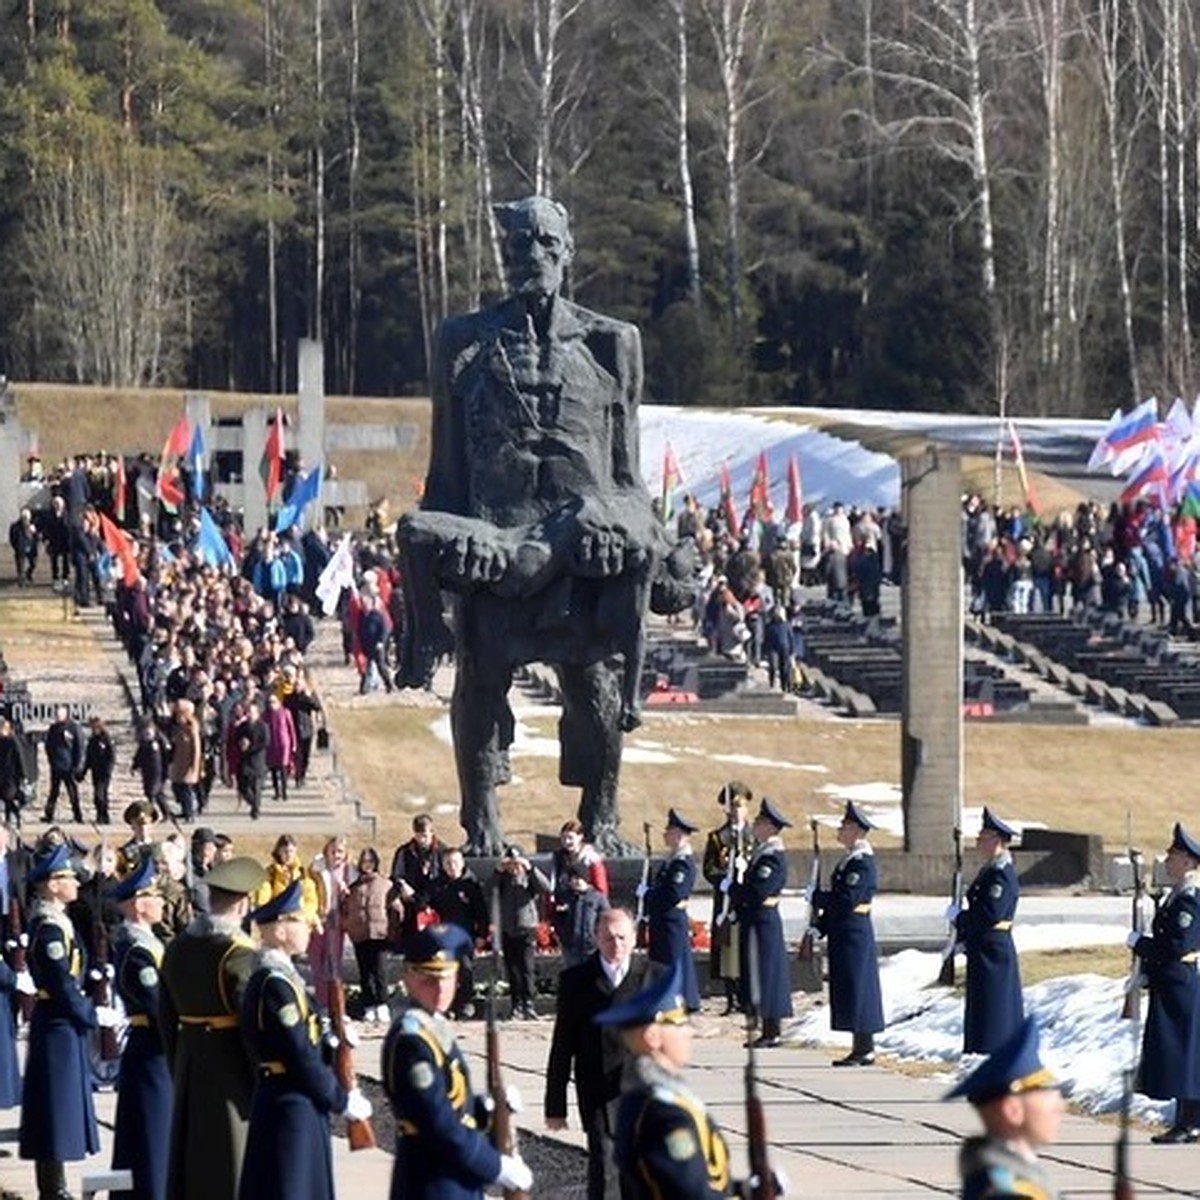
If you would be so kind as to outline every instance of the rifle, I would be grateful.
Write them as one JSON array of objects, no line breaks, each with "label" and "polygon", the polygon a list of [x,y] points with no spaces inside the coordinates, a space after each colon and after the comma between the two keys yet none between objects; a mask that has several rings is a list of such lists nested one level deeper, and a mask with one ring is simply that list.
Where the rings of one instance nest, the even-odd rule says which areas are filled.
[{"label": "rifle", "polygon": [[[1115,1145],[1115,1164],[1113,1190],[1113,1200],[1136,1200],[1128,1168],[1132,1094],[1134,1090],[1136,1070],[1132,1065],[1123,1072],[1123,1085],[1118,1136]],[[1136,1022],[1134,1026],[1136,1038]]]},{"label": "rifle", "polygon": [[[356,1085],[356,1079],[352,1048],[347,1037],[344,983],[338,974],[331,955],[327,959],[328,1002],[330,1021],[330,1029],[336,1039],[336,1048],[334,1052],[334,1069],[341,1087],[349,1093]],[[351,1152],[375,1147],[376,1143],[372,1125],[368,1119],[347,1118],[347,1136]]]},{"label": "rifle", "polygon": [[749,1200],[777,1200],[778,1194],[775,1177],[769,1163],[768,1144],[763,1105],[758,1092],[755,1041],[758,1031],[761,1000],[757,931],[750,930],[747,948],[748,962],[749,1004],[747,1012],[747,1059],[744,1071],[744,1080],[747,1126],[748,1153],[751,1177],[747,1184]]},{"label": "rifle", "polygon": [[[963,891],[963,832],[961,826],[956,824],[953,831],[955,864],[951,887],[951,903],[955,906],[961,906]],[[939,984],[946,986],[955,986],[955,950],[958,940],[956,923],[951,921],[947,941],[942,951],[943,959],[938,980]]]},{"label": "rifle", "polygon": [[[810,900],[808,923],[799,948],[798,957],[801,962],[811,961],[815,956],[815,946],[817,935],[816,923],[814,917],[815,908]],[[809,886],[812,894],[820,887],[821,873],[819,827],[818,820],[814,817],[809,820],[813,843],[813,855]]]},{"label": "rifle", "polygon": [[[502,1076],[499,1035],[496,1016],[496,1001],[497,985],[503,962],[499,889],[493,888],[491,899],[493,950],[493,972],[489,988],[486,1009],[486,1059],[487,1091],[492,1103],[490,1141],[501,1155],[517,1155],[517,1141]],[[528,1200],[528,1193],[520,1190],[504,1190],[505,1200]]]},{"label": "rifle", "polygon": [[[27,970],[27,952],[28,938],[25,932],[21,902],[15,893],[9,897],[9,918],[8,925],[11,948],[9,954],[9,964],[14,973],[19,974]],[[19,1009],[22,1018],[27,1025],[32,1015],[35,999],[33,995],[20,993],[18,997]]]},{"label": "rifle", "polygon": [[[1128,852],[1133,878],[1133,890],[1131,928],[1139,934],[1144,933],[1144,923],[1141,900],[1144,886],[1141,851],[1132,845],[1131,813],[1127,813],[1127,830]],[[1139,1023],[1141,1015],[1141,981],[1140,960],[1136,950],[1132,950],[1130,972],[1126,986],[1121,1018]]]},{"label": "rifle", "polygon": [[637,897],[635,925],[638,944],[644,946],[648,944],[648,916],[646,912],[645,895],[649,882],[652,855],[651,834],[651,823],[643,822],[645,852],[641,872],[639,892]]},{"label": "rifle", "polygon": [[[95,905],[92,911],[91,969],[94,974],[88,990],[93,1003],[96,1007],[112,1007],[112,994],[109,978],[109,966],[110,960],[108,934],[104,921],[102,874],[95,875],[96,887]],[[100,1060],[107,1062],[116,1061],[122,1056],[117,1028],[103,1025],[99,1030]],[[106,836],[100,828],[93,823],[93,828],[100,836],[100,866],[105,861],[107,848]]]},{"label": "rifle", "polygon": [[742,826],[734,824],[730,826],[730,840],[725,877],[729,886],[723,890],[720,910],[717,916],[716,923],[718,927],[724,927],[732,918],[732,895],[735,884],[741,883],[742,870],[738,868],[738,860],[742,858]]}]

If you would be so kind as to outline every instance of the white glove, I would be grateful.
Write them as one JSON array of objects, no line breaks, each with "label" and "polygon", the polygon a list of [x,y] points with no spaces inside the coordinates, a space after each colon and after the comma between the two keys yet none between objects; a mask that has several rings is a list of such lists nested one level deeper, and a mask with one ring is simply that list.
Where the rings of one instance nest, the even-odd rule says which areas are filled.
[{"label": "white glove", "polygon": [[[771,1174],[773,1178],[775,1187],[774,1195],[782,1199],[787,1196],[790,1185],[790,1181],[786,1174],[779,1168],[771,1168]],[[745,1181],[749,1195],[757,1194],[761,1182],[758,1174],[753,1174]]]},{"label": "white glove", "polygon": [[501,1155],[501,1165],[500,1170],[494,1181],[504,1191],[527,1191],[531,1188],[533,1181],[532,1173],[528,1167],[519,1155]]},{"label": "white glove", "polygon": [[961,905],[957,903],[953,902],[948,904],[945,910],[944,915],[945,920],[949,923],[954,923],[962,911]]},{"label": "white glove", "polygon": [[27,948],[29,944],[29,938],[27,933],[22,932],[17,940],[17,945],[22,948]]},{"label": "white glove", "polygon": [[645,883],[639,883],[635,890],[635,895],[637,899],[642,899],[649,892],[649,885]]},{"label": "white glove", "polygon": [[1126,936],[1125,943],[1128,948],[1133,949],[1139,941],[1144,935],[1137,930],[1133,930]]},{"label": "white glove", "polygon": [[112,964],[106,964],[102,967],[94,967],[89,970],[88,975],[89,979],[93,982],[99,982],[103,980],[111,981],[115,976],[115,969]]},{"label": "white glove", "polygon": [[347,1021],[344,1024],[344,1034],[347,1045],[352,1048],[359,1046],[361,1039],[356,1027],[351,1022]]},{"label": "white glove", "polygon": [[355,1087],[348,1093],[345,1114],[350,1120],[367,1120],[373,1112],[373,1106],[363,1093],[360,1088]]},{"label": "white glove", "polygon": [[807,902],[811,904],[815,890],[812,885],[806,885],[802,892],[803,899]]},{"label": "white glove", "polygon": [[734,865],[735,872],[740,874],[745,872],[749,864],[749,860],[743,855],[739,855],[735,858]]},{"label": "white glove", "polygon": [[728,893],[731,888],[731,881],[729,877],[725,876],[720,880],[719,889],[722,893]]},{"label": "white glove", "polygon": [[25,995],[35,995],[37,990],[29,970],[24,970],[17,973],[15,986],[18,993]]},{"label": "white glove", "polygon": [[507,1083],[504,1087],[504,1096],[507,1107],[510,1114],[520,1114],[523,1110],[523,1101],[517,1086]]},{"label": "white glove", "polygon": [[120,1022],[120,1015],[116,1008],[106,1005],[98,1005],[95,1010],[98,1026],[103,1029],[112,1028],[116,1028]]}]

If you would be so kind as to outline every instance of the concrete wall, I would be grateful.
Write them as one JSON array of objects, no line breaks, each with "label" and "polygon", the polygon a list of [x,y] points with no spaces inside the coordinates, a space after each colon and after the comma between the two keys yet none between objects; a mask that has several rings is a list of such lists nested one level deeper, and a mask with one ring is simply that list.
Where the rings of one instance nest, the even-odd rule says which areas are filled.
[{"label": "concrete wall", "polygon": [[902,587],[903,690],[901,766],[906,849],[915,856],[930,855],[944,863],[952,852],[952,832],[961,814],[963,741],[962,720],[963,674],[961,528],[961,463],[959,457],[933,446],[901,458],[903,516],[907,531],[907,554]]}]

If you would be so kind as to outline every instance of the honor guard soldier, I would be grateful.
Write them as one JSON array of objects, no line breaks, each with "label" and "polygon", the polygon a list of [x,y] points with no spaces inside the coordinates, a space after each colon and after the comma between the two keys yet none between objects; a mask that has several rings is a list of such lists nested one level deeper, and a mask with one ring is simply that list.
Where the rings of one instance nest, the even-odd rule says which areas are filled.
[{"label": "honor guard soldier", "polygon": [[299,878],[250,915],[259,930],[262,947],[242,1001],[242,1030],[256,1061],[258,1081],[253,1100],[239,1192],[240,1200],[258,1200],[263,1196],[302,1197],[306,1200],[333,1200],[334,1186],[329,1113],[346,1113],[353,1119],[368,1119],[372,1106],[357,1087],[348,1093],[322,1058],[318,1020],[293,960],[307,950],[312,925],[305,913]]},{"label": "honor guard soldier", "polygon": [[262,885],[266,872],[256,860],[242,856],[217,865],[206,877],[210,892],[210,912],[197,917],[171,942],[164,956],[160,1002],[160,1026],[174,1085],[167,1194],[174,1200],[236,1200],[254,1085],[254,1068],[240,1030],[240,1008],[245,986],[255,966],[254,944],[242,933],[242,921],[250,909],[249,894]]},{"label": "honor guard soldier", "polygon": [[1064,1106],[1057,1081],[1039,1060],[1037,1026],[1031,1017],[1019,1023],[1015,1031],[985,1061],[946,1095],[946,1100],[964,1096],[975,1106],[985,1127],[985,1135],[967,1138],[959,1152],[963,1200],[986,1200],[1023,1197],[1032,1200],[1058,1200],[1059,1192],[1053,1187],[1036,1152],[1056,1139]]},{"label": "honor guard soldier", "polygon": [[492,1184],[509,1191],[528,1191],[533,1176],[521,1158],[502,1154],[495,1149],[484,1132],[489,1114],[485,1100],[472,1094],[466,1060],[457,1045],[446,1013],[454,1000],[460,959],[472,949],[467,935],[457,926],[434,924],[410,936],[405,944],[403,978],[409,1002],[393,1023],[385,1039],[382,1054],[383,1085],[394,1110],[396,1141],[390,1200],[481,1200],[485,1186]]},{"label": "honor guard soldier", "polygon": [[164,947],[151,928],[162,920],[164,898],[158,887],[154,859],[145,856],[109,892],[109,898],[118,905],[124,919],[114,940],[114,984],[128,1018],[128,1035],[120,1058],[112,1166],[131,1170],[134,1187],[121,1195],[129,1200],[166,1200],[168,1156],[173,1087],[158,1025],[160,973]]},{"label": "honor guard soldier", "polygon": [[28,964],[37,995],[30,1023],[19,1140],[20,1158],[34,1160],[39,1200],[69,1200],[63,1163],[82,1159],[100,1150],[92,1097],[92,1082],[87,1043],[89,1031],[101,1026],[115,1026],[119,1017],[113,1008],[96,1008],[81,989],[86,962],[65,907],[77,898],[79,883],[67,843],[50,844],[35,857],[27,878],[37,894],[29,924]]},{"label": "honor guard soldier", "polygon": [[[761,1031],[755,1044],[766,1047],[779,1046],[782,1018],[792,1016],[790,970],[779,905],[781,894],[787,879],[787,865],[781,833],[792,824],[774,806],[768,798],[763,797],[752,827],[757,844],[749,862],[744,881],[733,888],[733,902],[737,917],[743,1005],[748,1008],[755,990],[760,998],[757,1015]],[[752,967],[749,949],[753,941],[757,948],[758,989],[750,988],[749,973]]]},{"label": "honor guard soldier", "polygon": [[1164,864],[1171,888],[1156,911],[1150,935],[1131,933],[1128,940],[1138,958],[1149,988],[1149,1008],[1145,1027],[1138,1090],[1153,1099],[1177,1101],[1172,1127],[1151,1139],[1160,1144],[1193,1143],[1200,1139],[1200,978],[1197,974],[1200,944],[1200,844],[1177,822]]},{"label": "honor guard soldier", "polygon": [[630,998],[595,1015],[595,1024],[618,1030],[632,1059],[626,1075],[616,1121],[615,1158],[620,1171],[622,1200],[704,1200],[741,1194],[730,1178],[728,1149],[720,1131],[707,1113],[704,1104],[685,1084],[682,1073],[690,1058],[693,1033],[682,988],[682,973],[678,966]]},{"label": "honor guard soldier", "polygon": [[835,1061],[834,1066],[865,1066],[874,1063],[874,1034],[884,1028],[877,950],[871,915],[872,902],[877,889],[877,870],[868,835],[874,824],[852,802],[848,802],[836,838],[846,852],[834,869],[828,888],[817,890],[811,898],[818,931],[828,939],[829,987],[832,1029],[852,1032],[853,1042],[849,1055]]},{"label": "honor guard soldier", "polygon": [[953,903],[947,911],[947,918],[955,923],[958,940],[965,949],[967,965],[965,986],[964,1053],[990,1053],[1006,1042],[1023,1020],[1023,1001],[1017,955],[1012,936],[1013,921],[1019,898],[1019,883],[1009,847],[1016,831],[985,808],[976,845],[982,865],[966,894],[967,909],[960,911]]},{"label": "honor guard soldier", "polygon": [[648,955],[651,960],[662,964],[668,969],[679,963],[682,973],[682,988],[688,1011],[695,1012],[700,1009],[700,997],[692,949],[688,902],[698,873],[689,837],[699,828],[686,820],[671,807],[662,838],[671,853],[658,869],[645,894],[645,906],[648,917],[649,937]]},{"label": "honor guard soldier", "polygon": [[734,780],[725,784],[718,794],[718,802],[726,812],[726,823],[707,835],[702,870],[713,891],[713,913],[711,930],[710,978],[723,980],[726,1000],[725,1016],[740,1009],[738,939],[732,905],[732,888],[742,881],[753,850],[753,837],[748,807],[753,799],[751,789],[740,781]]}]

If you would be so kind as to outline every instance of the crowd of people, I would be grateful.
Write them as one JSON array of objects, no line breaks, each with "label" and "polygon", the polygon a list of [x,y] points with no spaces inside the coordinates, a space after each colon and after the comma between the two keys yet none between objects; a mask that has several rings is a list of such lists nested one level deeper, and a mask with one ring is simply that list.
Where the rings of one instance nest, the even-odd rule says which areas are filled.
[{"label": "crowd of people", "polygon": [[1169,513],[1147,498],[1104,506],[1095,501],[1083,502],[1049,520],[1021,507],[998,508],[974,494],[965,497],[962,513],[963,562],[971,590],[971,610],[985,619],[995,612],[1062,613],[1077,609],[1091,609],[1167,627],[1171,635],[1189,635],[1200,623],[1200,561],[1196,552],[1197,524],[1195,514],[1184,505]]}]

